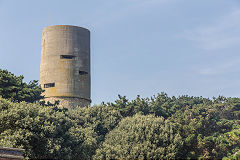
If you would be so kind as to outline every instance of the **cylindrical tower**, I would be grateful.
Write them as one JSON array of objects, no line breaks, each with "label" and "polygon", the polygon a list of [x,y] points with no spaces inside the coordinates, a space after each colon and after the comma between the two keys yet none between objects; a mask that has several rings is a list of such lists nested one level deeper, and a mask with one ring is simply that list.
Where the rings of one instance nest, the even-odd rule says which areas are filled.
[{"label": "cylindrical tower", "polygon": [[45,91],[44,93],[45,97],[45,101],[50,101],[52,104],[55,100],[59,100],[60,102],[59,106],[62,107],[72,108],[78,105],[81,106],[85,106],[90,105],[90,88],[91,84],[90,73],[90,30],[81,27],[66,25],[57,25],[55,26],[50,26],[43,29],[42,36],[41,62],[40,69],[40,82],[41,86]]}]

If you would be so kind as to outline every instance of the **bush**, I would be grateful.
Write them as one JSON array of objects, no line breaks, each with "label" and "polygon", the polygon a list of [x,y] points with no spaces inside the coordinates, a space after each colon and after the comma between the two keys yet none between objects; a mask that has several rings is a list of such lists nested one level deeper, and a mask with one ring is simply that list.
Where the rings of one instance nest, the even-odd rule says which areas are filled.
[{"label": "bush", "polygon": [[11,147],[17,147],[25,149],[25,157],[33,159],[88,159],[94,154],[96,149],[96,145],[95,134],[93,130],[87,128],[85,129],[80,126],[75,125],[75,124],[67,115],[67,110],[62,110],[55,107],[44,107],[39,104],[28,104],[25,102],[17,103],[13,103],[6,100],[0,98],[0,146]]},{"label": "bush", "polygon": [[102,145],[98,148],[94,157],[96,159],[174,159],[178,158],[179,150],[180,152],[183,142],[181,136],[177,133],[175,129],[175,125],[162,117],[155,118],[153,115],[144,116],[142,115],[134,115],[136,116],[126,118],[121,121],[118,126],[107,135],[105,140]]}]

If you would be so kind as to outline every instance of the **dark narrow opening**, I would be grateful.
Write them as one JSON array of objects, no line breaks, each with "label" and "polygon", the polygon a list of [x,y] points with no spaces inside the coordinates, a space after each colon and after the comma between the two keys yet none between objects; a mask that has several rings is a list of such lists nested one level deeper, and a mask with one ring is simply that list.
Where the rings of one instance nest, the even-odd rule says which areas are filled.
[{"label": "dark narrow opening", "polygon": [[63,59],[72,59],[76,56],[72,55],[60,55],[60,58]]},{"label": "dark narrow opening", "polygon": [[44,84],[44,88],[48,88],[55,87],[55,83],[46,83],[48,84]]},{"label": "dark narrow opening", "polygon": [[79,75],[85,75],[89,73],[84,71],[79,71]]}]

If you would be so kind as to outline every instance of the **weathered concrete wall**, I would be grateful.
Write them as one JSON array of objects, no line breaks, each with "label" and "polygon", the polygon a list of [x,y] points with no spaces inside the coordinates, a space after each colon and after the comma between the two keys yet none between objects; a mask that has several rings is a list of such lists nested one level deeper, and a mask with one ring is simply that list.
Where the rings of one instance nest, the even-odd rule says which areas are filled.
[{"label": "weathered concrete wall", "polygon": [[24,149],[15,148],[11,148],[3,147],[5,148],[0,148],[0,160],[20,160],[24,159],[23,155]]},{"label": "weathered concrete wall", "polygon": [[63,25],[57,25],[55,26],[50,26],[43,29],[42,36],[41,64],[40,67],[40,83],[42,87],[45,91],[44,94],[46,98],[53,97],[68,97],[84,99],[90,101],[90,90],[91,86],[90,73],[90,31],[84,28],[79,27],[75,26]]},{"label": "weathered concrete wall", "polygon": [[49,102],[53,104],[56,102],[54,101],[59,101],[59,103],[58,107],[62,108],[66,108],[73,109],[77,106],[81,106],[82,107],[86,106],[90,106],[90,101],[86,99],[77,98],[65,97],[48,97],[50,98],[45,98],[45,101],[48,102]]}]

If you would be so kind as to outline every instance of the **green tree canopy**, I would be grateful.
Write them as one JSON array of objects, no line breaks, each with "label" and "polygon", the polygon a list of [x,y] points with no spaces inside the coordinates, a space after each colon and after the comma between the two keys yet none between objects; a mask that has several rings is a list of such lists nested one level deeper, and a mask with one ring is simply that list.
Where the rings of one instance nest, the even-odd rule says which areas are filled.
[{"label": "green tree canopy", "polygon": [[107,135],[105,140],[96,152],[95,159],[172,159],[179,158],[180,151],[183,143],[181,136],[176,132],[175,125],[162,117],[157,118],[151,115],[146,116],[140,115],[134,115],[136,116],[126,118],[121,121],[118,126]]},{"label": "green tree canopy", "polygon": [[43,107],[42,105],[23,102],[19,103],[13,103],[1,98],[0,99],[0,146],[5,147],[17,147],[25,149],[25,157],[33,159],[90,159],[95,152],[96,148],[96,139],[93,137],[96,137],[94,131],[88,128],[84,128],[79,125],[76,125],[67,115],[67,110],[63,109],[63,110],[53,106],[49,107],[47,106]]},{"label": "green tree canopy", "polygon": [[43,91],[39,85],[37,80],[34,80],[28,83],[23,82],[23,76],[16,76],[10,72],[9,71],[0,69],[0,96],[2,96],[4,98],[9,99],[14,102],[22,102],[20,101],[32,102],[37,101],[43,98],[41,95]]},{"label": "green tree canopy", "polygon": [[144,159],[223,159],[239,159],[240,141],[240,98],[229,98],[221,96],[212,99],[200,97],[186,96],[170,97],[165,93],[161,93],[149,98],[142,98],[139,96],[132,100],[128,100],[125,96],[120,96],[114,103],[104,103],[90,107],[77,107],[71,110],[65,108],[61,109],[57,107],[57,103],[53,104],[47,104],[36,102],[42,98],[41,94],[42,90],[36,80],[29,83],[23,82],[23,76],[16,76],[6,70],[0,70],[0,146],[9,147],[17,147],[24,148],[26,158],[35,159]]},{"label": "green tree canopy", "polygon": [[120,121],[121,121],[122,117],[119,111],[115,109],[112,107],[108,107],[100,105],[99,106],[87,107],[77,107],[73,110],[69,110],[68,113],[68,115],[72,120],[75,124],[84,128],[91,128],[96,134],[97,138],[97,142],[100,143],[105,139],[105,135],[108,133],[117,126]]}]

